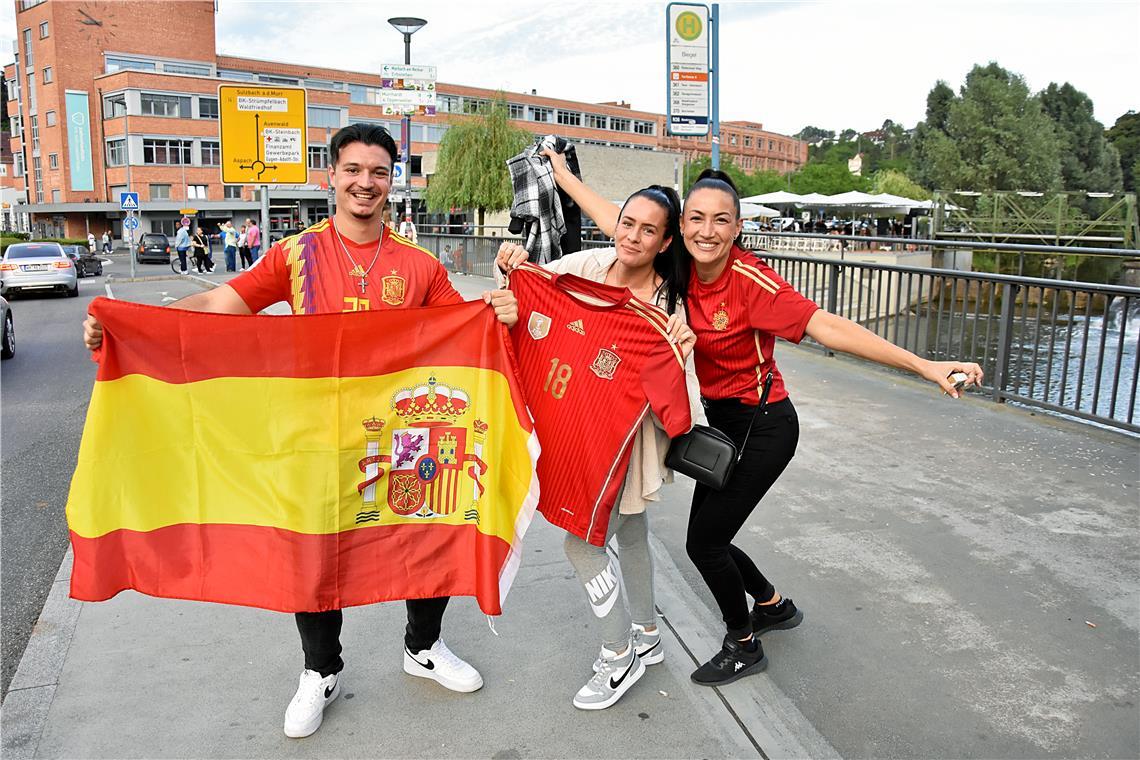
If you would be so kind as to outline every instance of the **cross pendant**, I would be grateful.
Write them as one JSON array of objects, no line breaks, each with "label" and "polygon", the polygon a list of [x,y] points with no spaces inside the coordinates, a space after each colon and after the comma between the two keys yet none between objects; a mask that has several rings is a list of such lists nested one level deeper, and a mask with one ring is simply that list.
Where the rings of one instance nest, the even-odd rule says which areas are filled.
[{"label": "cross pendant", "polygon": [[359,285],[362,295],[365,294],[365,290],[367,283],[366,276],[361,274]]}]

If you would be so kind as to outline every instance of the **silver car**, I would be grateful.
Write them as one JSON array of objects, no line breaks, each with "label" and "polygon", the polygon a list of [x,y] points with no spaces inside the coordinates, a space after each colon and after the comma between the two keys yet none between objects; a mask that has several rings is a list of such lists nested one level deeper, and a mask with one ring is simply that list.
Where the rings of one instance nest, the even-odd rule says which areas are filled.
[{"label": "silver car", "polygon": [[6,296],[16,291],[53,290],[64,292],[70,297],[78,296],[78,281],[76,268],[59,243],[50,242],[27,242],[10,244],[0,261],[0,295]]}]

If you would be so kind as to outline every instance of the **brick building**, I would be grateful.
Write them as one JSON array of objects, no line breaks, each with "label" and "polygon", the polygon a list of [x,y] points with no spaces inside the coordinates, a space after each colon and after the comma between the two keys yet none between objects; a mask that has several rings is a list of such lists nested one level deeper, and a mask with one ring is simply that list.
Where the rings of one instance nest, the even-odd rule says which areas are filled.
[{"label": "brick building", "polygon": [[[216,54],[215,4],[210,0],[123,0],[116,2],[16,0],[15,62],[4,68],[8,112],[12,117],[12,170],[4,182],[16,193],[27,193],[26,211],[37,234],[78,237],[108,228],[121,237],[118,193],[129,188],[140,193],[143,229],[171,233],[184,211],[193,210],[207,228],[224,219],[257,215],[261,205],[255,186],[227,186],[220,183],[217,87],[222,83],[252,83],[301,86],[307,90],[309,183],[305,185],[269,186],[270,230],[298,227],[327,213],[326,169],[328,136],[347,123],[368,122],[386,126],[399,143],[401,127],[398,117],[384,115],[379,104],[380,75]],[[710,139],[666,136],[664,114],[636,110],[626,103],[582,103],[532,93],[504,93],[512,120],[537,135],[554,132],[581,143],[628,150],[680,153],[686,160],[710,153]],[[442,82],[437,85],[437,114],[413,120],[411,174],[414,197],[425,187],[423,157],[434,153],[451,120],[482,111],[499,92]],[[723,122],[721,150],[746,170],[792,171],[807,161],[807,144],[749,122]],[[399,60],[399,36],[392,34],[392,59]]]}]

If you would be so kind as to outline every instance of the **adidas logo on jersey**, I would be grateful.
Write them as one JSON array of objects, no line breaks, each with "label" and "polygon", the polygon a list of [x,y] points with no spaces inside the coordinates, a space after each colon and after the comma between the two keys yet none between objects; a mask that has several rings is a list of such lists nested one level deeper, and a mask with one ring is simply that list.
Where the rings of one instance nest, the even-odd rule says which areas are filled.
[{"label": "adidas logo on jersey", "polygon": [[567,328],[572,331],[580,335],[585,335],[584,325],[581,319],[579,319],[567,324]]}]

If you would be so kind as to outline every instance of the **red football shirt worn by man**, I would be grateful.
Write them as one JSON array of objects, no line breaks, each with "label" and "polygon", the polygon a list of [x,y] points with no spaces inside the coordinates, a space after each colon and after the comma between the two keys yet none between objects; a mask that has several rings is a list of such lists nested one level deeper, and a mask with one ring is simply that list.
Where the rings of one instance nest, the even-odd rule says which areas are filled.
[{"label": "red football shirt worn by man", "polygon": [[517,294],[522,322],[512,331],[521,379],[542,449],[537,468],[541,487],[539,510],[549,522],[600,547],[604,543],[611,511],[626,477],[631,444],[646,414],[652,409],[671,437],[691,429],[691,415],[683,362],[679,348],[668,340],[666,313],[633,297],[629,291],[524,263],[511,274],[512,289]]},{"label": "red football shirt worn by man", "polygon": [[[446,271],[431,254],[383,226],[383,214],[389,194],[396,145],[383,127],[357,124],[342,128],[330,141],[328,178],[336,194],[336,215],[272,246],[251,270],[212,290],[190,296],[171,304],[174,308],[217,313],[252,314],[279,300],[289,302],[294,315],[450,304],[463,300],[447,279]],[[293,738],[309,736],[321,726],[324,709],[340,694],[342,612],[336,611],[296,614],[306,664],[296,693],[286,710],[284,733]],[[482,687],[482,677],[475,669],[452,653],[439,637],[441,620],[449,598],[408,600],[403,670],[412,675],[433,679],[452,691],[471,692]],[[499,320],[511,327],[517,320],[517,302],[509,290],[484,292],[483,300],[494,308]],[[102,343],[102,326],[90,315],[84,324],[84,341],[88,348],[95,351]],[[377,341],[399,338],[377,335]]]}]

